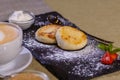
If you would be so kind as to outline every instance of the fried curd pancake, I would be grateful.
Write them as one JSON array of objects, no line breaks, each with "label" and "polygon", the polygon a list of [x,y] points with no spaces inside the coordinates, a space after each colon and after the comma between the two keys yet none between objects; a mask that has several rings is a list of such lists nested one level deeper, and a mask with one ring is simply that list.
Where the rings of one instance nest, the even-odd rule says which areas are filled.
[{"label": "fried curd pancake", "polygon": [[56,35],[56,40],[59,47],[66,50],[77,50],[83,48],[87,43],[87,38],[86,34],[79,30],[75,28],[68,26],[63,26],[65,27],[60,27],[57,31],[55,37]]},{"label": "fried curd pancake", "polygon": [[62,26],[56,25],[51,24],[51,25],[44,26],[39,28],[36,32],[35,34],[35,38],[39,41],[45,43],[52,44],[56,43],[56,39],[55,36],[57,29],[61,27]]}]

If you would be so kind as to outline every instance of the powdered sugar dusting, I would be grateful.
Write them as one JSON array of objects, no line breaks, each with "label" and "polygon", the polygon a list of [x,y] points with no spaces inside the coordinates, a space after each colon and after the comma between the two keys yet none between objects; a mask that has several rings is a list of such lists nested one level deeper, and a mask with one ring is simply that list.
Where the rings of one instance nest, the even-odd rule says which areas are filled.
[{"label": "powdered sugar dusting", "polygon": [[48,45],[46,45],[38,43],[37,41],[33,39],[30,39],[28,40],[26,45],[30,47],[31,48],[36,48],[37,47],[42,48],[42,46],[47,47],[51,47]]},{"label": "powdered sugar dusting", "polygon": [[[54,50],[53,52],[57,54],[52,54],[48,56],[47,56],[44,58],[51,59],[59,60],[68,59],[73,59],[77,57],[81,58],[83,55],[86,55],[85,59],[86,57],[87,59],[87,54],[88,56],[91,51],[92,46],[86,46],[86,48],[87,50],[73,51],[66,51],[62,52]],[[92,50],[94,50],[93,48]]]},{"label": "powdered sugar dusting", "polygon": [[86,46],[85,48],[78,51],[65,51],[55,50],[52,52],[56,54],[51,54],[44,57],[42,57],[46,60],[58,62],[58,63],[61,62],[65,65],[70,66],[72,63],[72,67],[68,70],[68,74],[80,75],[81,76],[85,77],[89,76],[93,76],[97,74],[96,71],[99,71],[105,68],[109,69],[110,68],[112,67],[108,65],[101,64],[100,59],[101,56],[99,55],[101,54],[99,49],[93,45],[96,45],[94,44],[94,40],[90,40],[88,44],[90,46]]},{"label": "powdered sugar dusting", "polygon": [[[47,45],[41,43],[36,40],[34,34],[35,36],[35,31],[34,30],[30,31],[32,32],[24,33],[24,38],[25,36],[23,43],[24,41],[24,44],[28,47],[32,49],[45,47],[49,47],[51,46]],[[33,37],[30,36],[33,35]]]}]

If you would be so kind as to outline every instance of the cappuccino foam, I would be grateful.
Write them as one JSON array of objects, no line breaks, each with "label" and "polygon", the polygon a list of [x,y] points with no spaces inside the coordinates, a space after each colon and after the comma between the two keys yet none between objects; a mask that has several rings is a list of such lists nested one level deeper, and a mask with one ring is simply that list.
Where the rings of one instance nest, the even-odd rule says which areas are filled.
[{"label": "cappuccino foam", "polygon": [[9,25],[4,24],[0,24],[0,44],[4,44],[13,40],[16,39],[19,33],[17,29]]}]

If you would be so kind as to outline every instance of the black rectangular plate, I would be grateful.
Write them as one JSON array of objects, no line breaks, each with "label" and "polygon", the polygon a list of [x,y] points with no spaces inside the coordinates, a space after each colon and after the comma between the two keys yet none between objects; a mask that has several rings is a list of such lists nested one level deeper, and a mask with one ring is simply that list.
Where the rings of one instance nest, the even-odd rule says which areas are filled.
[{"label": "black rectangular plate", "polygon": [[96,46],[100,43],[104,43],[107,44],[111,42],[107,41],[106,41],[93,36],[89,34],[84,31],[87,35],[88,39],[87,47],[86,45],[83,49],[75,51],[67,51],[63,50],[56,45],[51,45],[45,44],[38,42],[35,38],[35,34],[36,30],[42,26],[50,24],[50,23],[47,19],[48,16],[50,15],[57,16],[58,18],[62,23],[62,25],[71,26],[77,28],[78,28],[77,26],[68,20],[66,19],[58,13],[56,12],[51,12],[43,14],[37,15],[36,16],[35,22],[29,29],[25,30],[24,31],[24,36],[23,45],[31,51],[35,59],[47,69],[53,74],[60,80],[89,80],[95,77],[110,73],[120,70],[120,65],[119,60],[115,62],[115,63],[111,65],[107,65],[101,64],[100,60],[102,56],[104,53],[105,52],[101,50]]}]

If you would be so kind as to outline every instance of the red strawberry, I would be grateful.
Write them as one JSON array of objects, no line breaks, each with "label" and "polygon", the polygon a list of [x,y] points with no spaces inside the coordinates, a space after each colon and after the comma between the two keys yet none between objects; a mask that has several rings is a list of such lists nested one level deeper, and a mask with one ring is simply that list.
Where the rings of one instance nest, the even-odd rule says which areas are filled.
[{"label": "red strawberry", "polygon": [[118,54],[114,53],[115,54],[111,53],[110,55],[115,62],[116,58],[117,60]]},{"label": "red strawberry", "polygon": [[114,61],[109,52],[106,52],[103,56],[101,60],[101,63],[108,65],[113,63],[113,61]]}]

